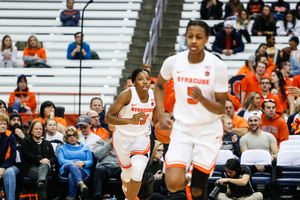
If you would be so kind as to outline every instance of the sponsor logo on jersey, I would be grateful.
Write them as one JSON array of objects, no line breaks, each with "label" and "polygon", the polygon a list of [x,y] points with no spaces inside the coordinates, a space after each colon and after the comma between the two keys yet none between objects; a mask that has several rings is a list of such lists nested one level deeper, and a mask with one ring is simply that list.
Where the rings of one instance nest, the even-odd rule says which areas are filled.
[{"label": "sponsor logo on jersey", "polygon": [[180,73],[184,71],[182,71],[177,71],[177,73]]},{"label": "sponsor logo on jersey", "polygon": [[131,104],[131,106],[136,106],[138,104]]}]

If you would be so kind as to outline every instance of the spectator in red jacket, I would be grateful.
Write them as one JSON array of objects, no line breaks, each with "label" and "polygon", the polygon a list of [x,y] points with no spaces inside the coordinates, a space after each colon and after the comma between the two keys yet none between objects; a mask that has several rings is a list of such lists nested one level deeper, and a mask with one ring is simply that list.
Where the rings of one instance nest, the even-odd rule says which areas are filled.
[{"label": "spectator in red jacket", "polygon": [[22,75],[19,76],[17,80],[17,87],[15,91],[10,96],[8,105],[13,107],[13,112],[18,113],[34,113],[37,105],[36,98],[34,94],[29,92],[29,88],[27,86],[27,81],[26,76],[22,74]]}]

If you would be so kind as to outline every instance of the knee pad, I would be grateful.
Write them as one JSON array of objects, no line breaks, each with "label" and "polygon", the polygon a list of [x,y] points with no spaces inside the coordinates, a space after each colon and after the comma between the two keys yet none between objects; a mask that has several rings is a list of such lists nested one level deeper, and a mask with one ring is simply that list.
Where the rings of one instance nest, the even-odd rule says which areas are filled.
[{"label": "knee pad", "polygon": [[124,168],[122,168],[121,177],[123,181],[128,183],[131,179],[132,177],[132,167],[126,169]]},{"label": "knee pad", "polygon": [[148,162],[148,157],[147,157],[144,155],[135,155],[131,157],[132,169],[132,179],[135,181],[141,181],[143,176],[143,174]]},{"label": "knee pad", "polygon": [[[206,199],[206,187],[209,175],[202,172],[195,168],[193,168],[191,184],[191,191],[193,198],[193,199],[198,200]],[[195,194],[201,194],[196,196]]]}]

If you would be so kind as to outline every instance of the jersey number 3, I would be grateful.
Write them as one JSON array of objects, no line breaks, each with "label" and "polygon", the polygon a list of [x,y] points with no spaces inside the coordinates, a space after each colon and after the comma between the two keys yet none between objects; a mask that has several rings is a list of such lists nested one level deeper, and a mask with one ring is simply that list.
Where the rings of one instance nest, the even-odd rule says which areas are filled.
[{"label": "jersey number 3", "polygon": [[[194,98],[189,98],[187,99],[189,104],[196,104],[199,102],[197,101],[192,99]],[[192,97],[191,96],[191,93],[192,87],[188,87],[188,91],[186,92],[188,92],[188,96]]]},{"label": "jersey number 3", "polygon": [[139,125],[137,124],[141,125],[144,125],[145,124],[147,119],[149,115],[150,114],[147,114],[143,121],[139,121],[134,124]]}]

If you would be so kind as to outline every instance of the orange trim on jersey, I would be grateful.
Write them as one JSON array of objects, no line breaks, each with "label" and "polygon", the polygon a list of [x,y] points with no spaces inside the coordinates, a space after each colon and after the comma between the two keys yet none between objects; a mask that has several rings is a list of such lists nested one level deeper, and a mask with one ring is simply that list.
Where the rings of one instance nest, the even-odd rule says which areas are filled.
[{"label": "orange trim on jersey", "polygon": [[149,152],[150,150],[150,142],[149,142],[145,150],[135,150],[130,152],[130,156],[137,155],[138,154],[139,155],[143,155]]},{"label": "orange trim on jersey", "polygon": [[211,173],[215,166],[215,164],[210,167],[212,168],[206,169],[194,163],[193,166],[195,168],[204,173],[209,174]]},{"label": "orange trim on jersey", "polygon": [[[130,162],[128,165],[123,165],[120,160],[116,150],[115,151],[114,144],[113,136],[112,138],[112,145],[117,157],[119,163],[122,168],[127,169],[131,167],[132,166]],[[112,135],[113,135],[116,130],[116,127],[113,131]]]}]

